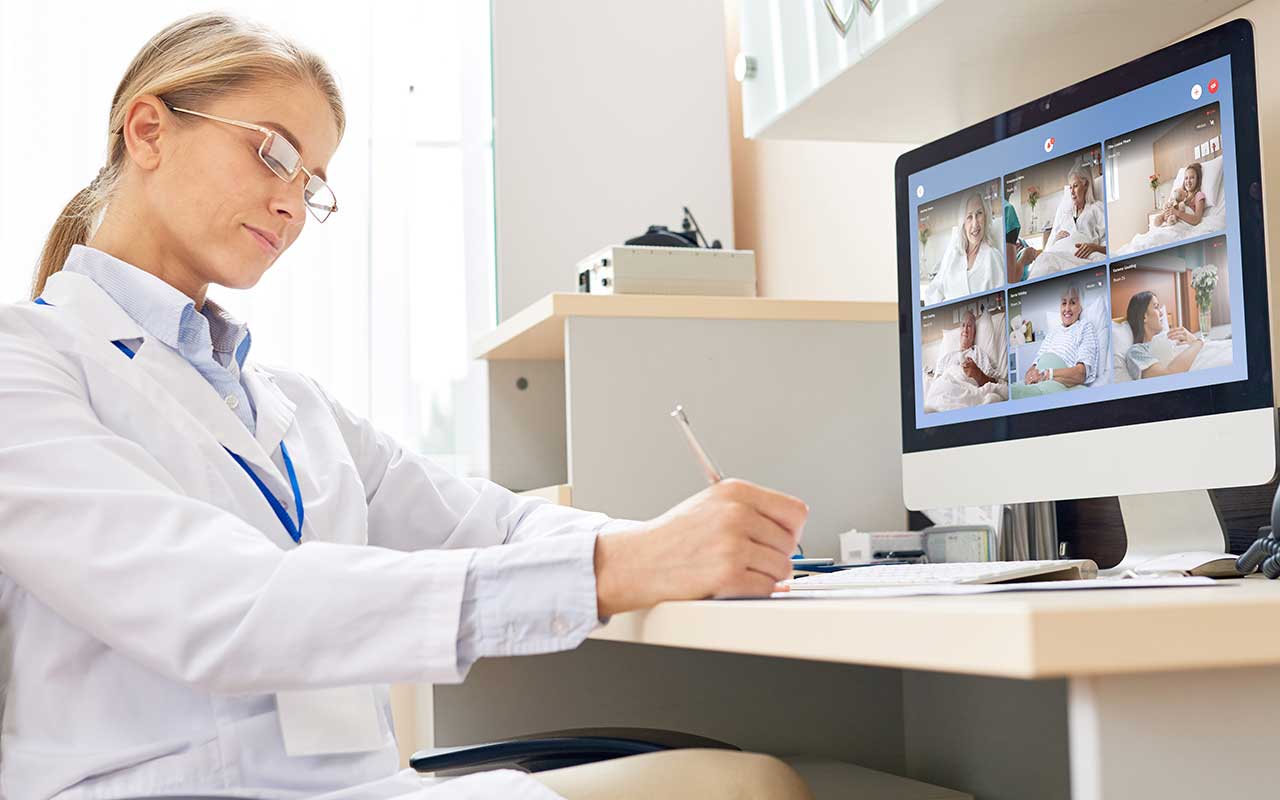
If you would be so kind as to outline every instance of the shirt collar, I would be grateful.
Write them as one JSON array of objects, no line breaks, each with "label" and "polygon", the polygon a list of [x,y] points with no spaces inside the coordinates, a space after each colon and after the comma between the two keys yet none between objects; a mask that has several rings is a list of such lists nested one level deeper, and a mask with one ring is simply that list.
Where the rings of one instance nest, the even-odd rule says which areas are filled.
[{"label": "shirt collar", "polygon": [[237,320],[218,304],[207,299],[201,312],[197,312],[191,298],[159,278],[144,270],[95,248],[77,244],[71,248],[62,271],[84,275],[95,282],[145,331],[174,349],[185,354],[193,348],[234,356],[238,365],[243,367],[251,342],[247,324]]}]

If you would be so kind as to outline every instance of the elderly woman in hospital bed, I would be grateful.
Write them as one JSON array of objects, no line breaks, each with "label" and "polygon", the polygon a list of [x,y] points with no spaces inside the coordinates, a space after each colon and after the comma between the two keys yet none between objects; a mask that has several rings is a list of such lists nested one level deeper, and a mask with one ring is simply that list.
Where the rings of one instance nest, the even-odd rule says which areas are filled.
[{"label": "elderly woman in hospital bed", "polygon": [[926,372],[924,386],[924,406],[927,413],[971,407],[978,405],[1008,400],[1008,386],[1003,363],[1008,361],[1001,344],[1003,340],[1003,312],[982,315],[981,321],[971,312],[966,312],[959,330],[959,339],[949,344],[950,334],[944,334],[941,350],[931,372]]},{"label": "elderly woman in hospital bed", "polygon": [[1077,286],[1071,284],[1061,297],[1059,317],[1062,326],[1051,331],[1039,349],[1035,361],[1025,374],[1024,381],[1011,385],[1011,398],[1016,399],[1065,391],[1076,386],[1093,384],[1098,374],[1100,349],[1098,336],[1094,324],[1082,318],[1084,312],[1081,292]]},{"label": "elderly woman in hospital bed", "polygon": [[922,304],[928,305],[997,288],[1004,283],[1004,263],[1003,250],[993,233],[988,206],[981,194],[975,191],[966,198],[958,225],[953,231],[941,261],[941,266],[922,294]]},{"label": "elderly woman in hospital bed", "polygon": [[968,380],[980,387],[997,380],[996,376],[1003,374],[986,353],[975,345],[977,324],[974,312],[966,312],[961,327],[960,349],[940,354],[934,369],[934,375],[940,378],[947,375],[950,370],[954,376],[956,370]]},{"label": "elderly woman in hospital bed", "polygon": [[1044,250],[1039,252],[1027,267],[1026,279],[1040,277],[1101,259],[1105,256],[1106,221],[1102,202],[1095,197],[1092,170],[1087,164],[1071,168],[1068,174],[1063,199],[1059,206]]}]

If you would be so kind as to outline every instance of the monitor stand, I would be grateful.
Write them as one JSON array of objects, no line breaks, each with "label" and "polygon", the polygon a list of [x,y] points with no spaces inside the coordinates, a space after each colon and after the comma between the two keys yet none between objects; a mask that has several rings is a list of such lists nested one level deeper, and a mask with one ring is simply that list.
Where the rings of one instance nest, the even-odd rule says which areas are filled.
[{"label": "monitor stand", "polygon": [[1224,524],[1207,490],[1119,496],[1119,500],[1127,541],[1127,550],[1121,562],[1102,574],[1118,574],[1158,557],[1181,552],[1198,551],[1227,553],[1228,544]]}]

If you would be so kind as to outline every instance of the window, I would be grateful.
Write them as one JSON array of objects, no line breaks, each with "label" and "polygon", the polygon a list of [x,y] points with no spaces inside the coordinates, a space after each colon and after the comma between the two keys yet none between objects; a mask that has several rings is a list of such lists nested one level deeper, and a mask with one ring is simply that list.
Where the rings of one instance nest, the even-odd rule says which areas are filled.
[{"label": "window", "polygon": [[[252,325],[256,361],[287,366],[311,375],[347,406],[406,444],[462,474],[483,474],[483,421],[467,415],[483,407],[484,373],[468,356],[469,341],[493,325],[493,199],[488,4],[454,0],[425,4],[367,4],[288,0],[269,4],[229,3],[222,8],[266,24],[320,53],[338,77],[347,110],[347,132],[327,171],[342,209],[324,225],[313,224],[251,291],[213,289],[209,294]],[[39,252],[58,212],[105,165],[105,131],[110,99],[130,59],[152,34],[180,17],[209,8],[204,2],[132,2],[126,15],[110,4],[0,4],[0,240],[6,247],[0,274],[0,301],[25,300]]]}]

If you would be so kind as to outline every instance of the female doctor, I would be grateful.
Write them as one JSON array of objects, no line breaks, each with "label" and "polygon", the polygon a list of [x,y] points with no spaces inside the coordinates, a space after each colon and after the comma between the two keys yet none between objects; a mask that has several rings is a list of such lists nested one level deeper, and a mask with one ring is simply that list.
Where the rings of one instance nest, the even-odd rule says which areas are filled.
[{"label": "female doctor", "polygon": [[110,110],[106,166],[60,215],[42,254],[31,303],[0,307],[0,604],[5,691],[0,796],[17,798],[106,798],[202,794],[264,798],[523,798],[717,795],[807,797],[795,774],[772,757],[718,753],[696,774],[680,774],[687,750],[529,776],[505,770],[434,783],[398,769],[385,683],[460,681],[479,657],[542,653],[576,647],[603,617],[671,599],[767,593],[785,577],[808,510],[800,500],[742,482],[725,480],[648,522],[630,522],[514,496],[492,482],[456,479],[355,416],[306,376],[253,363],[248,330],[205,296],[210,285],[250,288],[303,231],[308,214],[325,223],[339,209],[325,170],[343,134],[345,114],[335,80],[319,57],[259,26],[222,14],[200,14],[174,22],[142,47],[119,84]]}]

